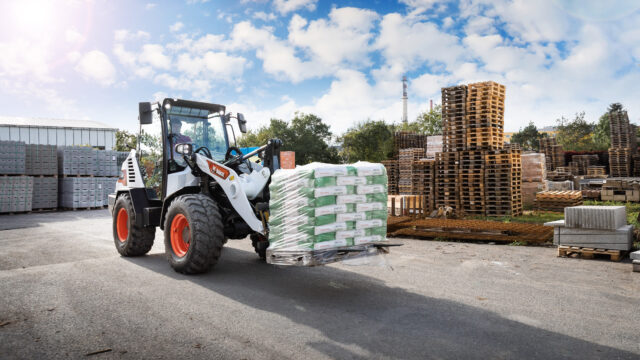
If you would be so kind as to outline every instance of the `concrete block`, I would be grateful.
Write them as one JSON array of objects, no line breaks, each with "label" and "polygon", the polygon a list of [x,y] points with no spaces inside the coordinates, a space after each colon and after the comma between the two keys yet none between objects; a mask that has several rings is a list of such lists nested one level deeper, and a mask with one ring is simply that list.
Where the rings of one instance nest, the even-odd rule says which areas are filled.
[{"label": "concrete block", "polygon": [[627,224],[626,223],[626,210],[624,206],[576,206],[565,208],[565,226],[569,228],[596,229],[616,230]]},{"label": "concrete block", "polygon": [[634,260],[640,261],[640,250],[630,253],[630,257],[633,261]]},{"label": "concrete block", "polygon": [[562,226],[554,226],[554,244],[559,245],[585,247],[599,248],[611,250],[620,250],[627,251],[631,249],[633,237],[633,225],[627,225],[615,230],[589,229],[570,228]]},{"label": "concrete block", "polygon": [[633,272],[640,272],[640,260],[633,260],[632,264],[633,268]]}]

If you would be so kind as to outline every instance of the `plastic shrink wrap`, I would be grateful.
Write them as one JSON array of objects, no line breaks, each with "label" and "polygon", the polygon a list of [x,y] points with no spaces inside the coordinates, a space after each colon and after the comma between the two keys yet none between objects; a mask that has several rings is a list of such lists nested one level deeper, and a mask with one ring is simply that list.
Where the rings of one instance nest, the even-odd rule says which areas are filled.
[{"label": "plastic shrink wrap", "polygon": [[363,162],[348,165],[340,165],[313,163],[293,169],[279,169],[272,176],[270,187],[269,247],[267,251],[267,261],[274,264],[310,266],[377,254],[379,249],[375,244],[385,241],[387,220],[387,176],[385,168],[382,164]]}]

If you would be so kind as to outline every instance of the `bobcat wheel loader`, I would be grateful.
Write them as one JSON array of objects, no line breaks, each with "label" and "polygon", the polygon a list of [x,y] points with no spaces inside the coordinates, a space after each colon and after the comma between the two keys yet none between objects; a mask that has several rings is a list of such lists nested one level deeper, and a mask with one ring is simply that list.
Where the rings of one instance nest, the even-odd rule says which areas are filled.
[{"label": "bobcat wheel loader", "polygon": [[[152,247],[158,225],[163,230],[166,255],[170,264],[177,272],[189,274],[206,272],[217,263],[223,246],[228,239],[243,239],[250,236],[255,250],[261,258],[265,258],[267,249],[269,184],[272,173],[279,168],[280,140],[270,139],[267,144],[245,155],[235,145],[235,133],[230,119],[235,118],[240,132],[246,132],[246,122],[242,114],[232,115],[221,105],[174,99],[165,99],[158,103],[139,102],[140,131],[136,150],[132,150],[122,166],[115,193],[109,195],[109,206],[113,219],[113,235],[116,248],[122,256],[138,256],[146,254]],[[258,156],[259,162],[249,160]]]}]

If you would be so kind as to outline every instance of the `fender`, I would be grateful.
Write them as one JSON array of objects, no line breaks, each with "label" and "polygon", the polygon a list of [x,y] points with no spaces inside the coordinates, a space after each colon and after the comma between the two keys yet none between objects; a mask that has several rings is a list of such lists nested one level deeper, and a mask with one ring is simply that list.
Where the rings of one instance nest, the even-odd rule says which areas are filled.
[{"label": "fender", "polygon": [[196,158],[196,163],[198,167],[203,173],[207,174],[219,184],[229,199],[232,206],[252,230],[260,233],[264,235],[265,231],[263,224],[256,216],[254,210],[245,193],[239,176],[234,170],[199,154],[195,154]]}]

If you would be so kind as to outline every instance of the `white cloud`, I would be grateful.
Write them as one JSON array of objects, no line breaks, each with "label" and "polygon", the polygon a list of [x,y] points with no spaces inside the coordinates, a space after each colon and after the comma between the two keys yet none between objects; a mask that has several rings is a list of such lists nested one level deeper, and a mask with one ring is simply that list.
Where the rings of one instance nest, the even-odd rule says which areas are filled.
[{"label": "white cloud", "polygon": [[65,31],[65,40],[69,43],[75,44],[84,42],[85,41],[85,37],[74,29],[69,29]]},{"label": "white cloud", "polygon": [[86,78],[97,82],[101,85],[106,86],[113,84],[115,82],[116,74],[115,68],[107,56],[102,51],[94,50],[83,55],[74,69]]},{"label": "white cloud", "polygon": [[153,67],[161,69],[169,69],[171,65],[171,58],[164,54],[164,49],[162,45],[156,44],[146,44],[142,46],[142,51],[138,57],[138,61],[143,64],[147,64]]},{"label": "white cloud", "polygon": [[314,11],[316,7],[317,0],[274,0],[273,4],[277,11],[284,15],[304,8],[309,11]]},{"label": "white cloud", "polygon": [[267,13],[262,11],[258,11],[253,13],[252,17],[256,19],[259,19],[266,22],[267,21],[272,21],[276,19],[278,17],[273,13]]},{"label": "white cloud", "polygon": [[23,39],[16,39],[11,42],[0,42],[0,77],[18,77],[27,76],[42,82],[50,82],[54,80],[50,73],[50,67],[51,53],[45,44],[32,43]]},{"label": "white cloud", "polygon": [[185,52],[177,57],[177,69],[191,77],[219,79],[224,79],[228,80],[242,75],[247,60],[241,57],[230,56],[226,53],[222,52],[214,52],[208,51],[203,56],[197,57],[193,57]]},{"label": "white cloud", "polygon": [[370,32],[379,16],[373,11],[347,7],[347,8],[332,9],[328,20],[320,19],[309,22],[297,14],[292,17],[289,27],[289,41],[294,45],[308,50],[309,58],[328,65],[337,65],[344,61],[352,63],[366,63],[368,59],[368,54],[371,47],[369,43],[374,35]]},{"label": "white cloud", "polygon": [[150,34],[147,32],[139,30],[135,33],[130,31],[126,29],[121,29],[114,31],[114,40],[117,42],[121,42],[135,40],[146,40],[150,38]]},{"label": "white cloud", "polygon": [[376,48],[381,50],[388,64],[401,66],[406,72],[426,63],[433,64],[440,62],[449,68],[456,64],[460,57],[464,55],[464,51],[460,45],[457,37],[453,35],[440,31],[434,23],[428,22],[416,21],[396,13],[384,15],[381,25],[380,33],[375,43]]},{"label": "white cloud", "polygon": [[156,7],[157,5],[157,3],[148,3],[145,6],[145,8],[146,10],[150,10]]},{"label": "white cloud", "polygon": [[181,22],[177,22],[175,23],[169,27],[170,31],[172,32],[176,32],[181,30],[184,26],[185,25]]}]

